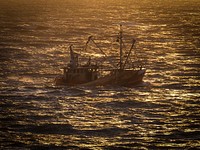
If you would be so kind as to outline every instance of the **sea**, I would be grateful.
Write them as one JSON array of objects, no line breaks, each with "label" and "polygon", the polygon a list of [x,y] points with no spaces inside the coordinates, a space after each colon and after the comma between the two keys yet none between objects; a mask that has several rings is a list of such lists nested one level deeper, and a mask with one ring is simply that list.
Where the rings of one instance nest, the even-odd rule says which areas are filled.
[{"label": "sea", "polygon": [[[153,149],[200,149],[200,12],[200,0],[194,0],[67,0],[0,0],[0,149],[23,150],[46,149],[50,150],[65,149],[91,149],[100,150],[133,149],[142,150]],[[136,86],[125,87],[112,85],[91,87],[75,86],[56,86],[53,81],[57,76],[62,75],[61,69],[66,66],[69,61],[69,46],[73,45],[74,49],[81,51],[89,36],[92,36],[107,55],[117,53],[117,47],[116,40],[119,35],[119,27],[121,23],[125,42],[129,43],[132,38],[136,39],[134,53],[147,70],[142,83]],[[90,54],[99,53],[96,48]],[[126,46],[126,50],[130,49],[130,44]],[[90,49],[94,47],[91,42]]]}]

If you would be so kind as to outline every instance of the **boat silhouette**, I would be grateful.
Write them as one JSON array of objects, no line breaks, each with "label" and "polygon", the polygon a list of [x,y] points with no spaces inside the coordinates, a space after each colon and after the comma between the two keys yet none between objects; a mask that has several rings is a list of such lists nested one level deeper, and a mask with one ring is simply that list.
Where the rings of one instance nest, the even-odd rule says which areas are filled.
[{"label": "boat silhouette", "polygon": [[[130,65],[130,63],[129,59],[135,43],[137,41],[134,39],[132,40],[132,44],[130,49],[125,58],[124,60],[123,51],[123,36],[122,25],[120,25],[120,29],[119,34],[117,40],[119,43],[119,53],[118,60],[117,64],[114,64],[108,57],[104,52],[96,43],[92,36],[89,37],[85,47],[85,50],[89,42],[93,42],[109,62],[111,64],[112,68],[107,68],[101,67],[100,62],[95,64],[89,56],[87,63],[84,64],[80,62],[79,61],[80,54],[79,54],[73,50],[73,46],[71,45],[69,46],[70,56],[70,61],[67,66],[66,65],[63,69],[62,67],[63,73],[62,75],[55,78],[55,85],[60,85],[73,86],[77,85],[86,86],[103,86],[110,85],[129,86],[133,86],[138,84],[142,82],[145,74],[146,70],[142,65],[137,65],[137,66],[132,63]],[[107,74],[103,74],[102,72],[107,72]]]}]

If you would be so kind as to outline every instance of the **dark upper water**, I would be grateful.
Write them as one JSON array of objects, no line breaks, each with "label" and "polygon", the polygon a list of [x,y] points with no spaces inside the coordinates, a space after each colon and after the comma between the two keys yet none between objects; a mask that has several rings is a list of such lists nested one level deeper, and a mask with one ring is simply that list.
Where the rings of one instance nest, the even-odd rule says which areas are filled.
[{"label": "dark upper water", "polygon": [[[96,149],[115,149],[119,148],[130,149],[189,149],[200,148],[200,20],[200,0],[176,0],[172,1],[164,0],[125,0],[75,0],[47,0],[9,0],[5,1],[1,0],[0,5],[0,144],[0,149],[77,149],[81,148]],[[137,39],[136,49],[138,55],[148,69],[144,81],[140,86],[134,87],[57,87],[53,85],[54,78],[61,73],[60,69],[68,62],[68,52],[67,47],[72,43],[78,50],[86,41],[88,36],[92,35],[97,39],[103,39],[104,45],[110,45],[109,41],[113,41],[118,31],[118,24],[122,22],[125,24],[123,28],[124,34]],[[106,46],[105,52],[109,54],[114,52]]]}]

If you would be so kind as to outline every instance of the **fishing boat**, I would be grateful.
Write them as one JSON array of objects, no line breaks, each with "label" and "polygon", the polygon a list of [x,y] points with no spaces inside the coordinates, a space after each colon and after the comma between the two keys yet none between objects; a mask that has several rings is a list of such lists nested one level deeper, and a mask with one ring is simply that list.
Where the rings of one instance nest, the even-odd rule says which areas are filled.
[{"label": "fishing boat", "polygon": [[[112,60],[108,60],[112,67],[108,69],[101,66],[101,62],[93,62],[90,56],[87,61],[87,62],[83,64],[83,63],[80,62],[80,54],[74,51],[72,45],[69,46],[70,56],[70,61],[66,66],[62,68],[63,72],[64,73],[60,76],[56,77],[55,81],[55,85],[59,85],[74,86],[78,85],[85,86],[103,86],[110,85],[129,86],[133,86],[138,84],[142,82],[145,74],[146,70],[142,65],[134,65],[134,62],[130,63],[130,57],[136,41],[135,39],[132,40],[132,44],[130,49],[126,55],[127,56],[123,56],[125,55],[123,49],[123,38],[122,25],[120,25],[120,30],[118,35],[117,40],[119,44],[119,55],[117,60],[118,60],[117,64],[114,64]],[[105,59],[109,58],[103,50],[99,47],[95,41],[91,35],[86,43],[85,50],[88,44],[88,43],[93,42],[98,48],[104,56]]]}]

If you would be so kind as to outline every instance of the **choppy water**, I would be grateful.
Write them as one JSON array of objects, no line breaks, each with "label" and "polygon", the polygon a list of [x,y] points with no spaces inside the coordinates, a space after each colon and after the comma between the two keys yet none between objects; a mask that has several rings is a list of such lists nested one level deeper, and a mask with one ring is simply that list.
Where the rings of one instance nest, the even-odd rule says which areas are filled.
[{"label": "choppy water", "polygon": [[[60,149],[74,149],[78,148],[101,149],[115,149],[119,148],[130,149],[189,149],[200,148],[200,68],[200,2],[196,0],[176,0],[172,1],[162,0],[153,1],[149,0],[128,0],[124,1],[118,0],[82,0],[72,1],[68,0],[50,1],[37,0],[31,1],[20,0],[16,1],[12,0],[5,1],[1,0],[0,5],[0,103],[0,149],[37,149],[41,148]],[[77,46],[84,43],[89,35],[99,38],[112,40],[118,28],[116,24],[121,22],[127,23],[124,29],[126,35],[137,39],[137,52],[146,65],[147,71],[143,84],[137,87],[72,87],[57,87],[52,84],[55,76],[61,73],[59,69],[67,62],[67,47],[72,43]],[[108,48],[107,53],[113,53]]]}]

